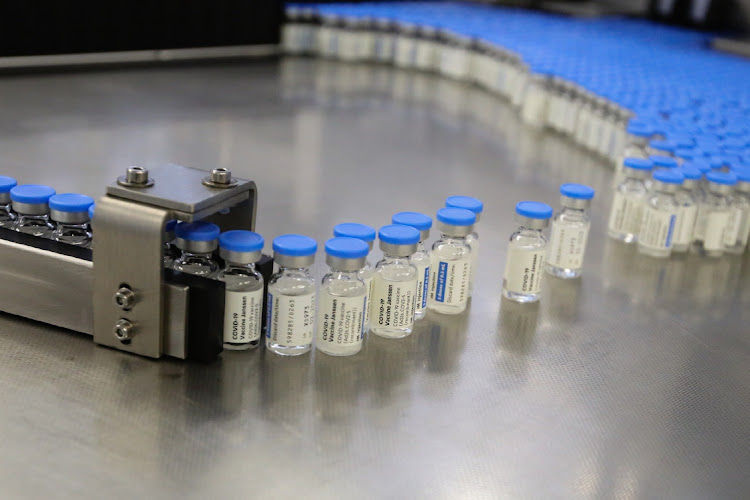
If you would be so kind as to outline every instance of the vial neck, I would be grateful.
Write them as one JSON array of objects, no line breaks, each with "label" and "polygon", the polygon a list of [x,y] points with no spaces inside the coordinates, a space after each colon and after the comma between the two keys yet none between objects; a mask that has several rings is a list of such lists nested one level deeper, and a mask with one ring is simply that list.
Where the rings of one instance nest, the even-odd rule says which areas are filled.
[{"label": "vial neck", "polygon": [[443,233],[441,233],[441,240],[442,240],[446,242],[450,242],[465,243],[467,237],[463,236],[456,236]]},{"label": "vial neck", "polygon": [[183,257],[198,258],[209,260],[212,258],[212,253],[202,253],[190,252],[185,250],[181,250],[182,254]]},{"label": "vial neck", "polygon": [[225,263],[225,270],[229,270],[233,269],[242,270],[249,272],[256,272],[255,263],[246,264],[227,261]]},{"label": "vial neck", "polygon": [[574,215],[579,215],[583,216],[586,212],[586,208],[580,208],[565,206],[563,206],[563,212],[567,214]]},{"label": "vial neck", "polygon": [[426,249],[424,241],[420,241],[418,245],[417,250],[419,252],[426,252]]},{"label": "vial neck", "polygon": [[303,273],[307,273],[309,268],[305,267],[289,267],[279,266],[279,273],[296,273],[294,272]]},{"label": "vial neck", "polygon": [[350,271],[342,270],[331,267],[330,272],[333,278],[338,279],[357,279],[357,275],[358,271]]},{"label": "vial neck", "polygon": [[409,256],[397,256],[386,254],[384,254],[383,259],[383,263],[396,264],[407,264],[408,266],[409,260]]},{"label": "vial neck", "polygon": [[517,231],[531,236],[541,236],[542,234],[542,229],[538,229],[529,227],[528,226],[520,225]]}]

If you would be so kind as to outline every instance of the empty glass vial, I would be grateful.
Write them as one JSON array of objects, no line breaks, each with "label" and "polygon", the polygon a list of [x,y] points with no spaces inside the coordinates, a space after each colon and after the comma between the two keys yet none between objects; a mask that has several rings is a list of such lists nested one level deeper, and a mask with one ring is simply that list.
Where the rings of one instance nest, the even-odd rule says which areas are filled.
[{"label": "empty glass vial", "polygon": [[171,220],[166,222],[164,236],[165,240],[163,252],[164,268],[171,268],[174,261],[175,253],[172,244],[175,238],[175,231],[178,221],[174,220]]},{"label": "empty glass vial", "polygon": [[510,300],[523,303],[538,301],[541,297],[541,285],[547,242],[541,231],[547,226],[553,212],[552,208],[547,204],[531,201],[518,202],[515,210],[519,227],[511,236],[508,245],[502,292],[504,296]]},{"label": "empty glass vial", "polygon": [[16,214],[16,218],[12,227],[16,231],[41,237],[48,238],[51,236],[54,226],[50,221],[49,214],[49,199],[56,194],[54,189],[48,186],[42,185],[21,185],[13,187],[10,191],[10,196],[12,203],[12,209]]},{"label": "empty glass vial", "polygon": [[736,175],[738,181],[734,193],[731,198],[731,205],[732,211],[725,235],[725,251],[729,253],[739,255],[744,253],[748,240],[748,234],[750,230],[750,169],[746,168],[738,168],[731,171]]},{"label": "empty glass vial", "polygon": [[94,204],[93,198],[80,194],[66,193],[68,194],[56,194],[49,199],[50,215],[51,219],[55,224],[55,229],[51,236],[53,240],[77,246],[88,247],[91,242],[91,233],[89,229],[90,218],[88,214],[88,208]]},{"label": "empty glass vial", "polygon": [[266,306],[267,310],[266,329],[266,348],[276,354],[287,356],[300,355],[310,351],[314,339],[316,290],[315,281],[309,269],[314,262],[318,244],[313,239],[302,235],[290,234],[277,237],[273,240],[274,260],[280,268],[269,280]]},{"label": "empty glass vial", "polygon": [[576,278],[581,275],[586,245],[590,227],[590,221],[587,211],[595,194],[595,190],[587,185],[568,183],[560,187],[562,209],[552,220],[551,230],[545,268],[547,272],[557,277],[565,279]]},{"label": "empty glass vial", "polygon": [[420,236],[420,232],[413,227],[395,224],[384,226],[379,230],[380,247],[385,257],[377,263],[373,280],[373,292],[371,304],[371,331],[383,337],[398,338],[405,337],[412,333],[416,298],[417,278],[417,269],[408,259],[417,251]]},{"label": "empty glass vial", "polygon": [[[341,223],[334,227],[333,235],[336,237],[349,237],[359,239],[366,242],[371,253],[376,235],[375,229],[365,224],[353,223]],[[358,272],[358,276],[365,284],[367,288],[367,303],[370,304],[372,300],[374,268],[368,258],[363,266]],[[365,317],[364,334],[368,333],[370,326],[370,316],[371,310],[369,306],[365,311]]]},{"label": "empty glass vial", "polygon": [[676,169],[658,169],[653,172],[653,186],[647,197],[643,211],[643,217],[638,240],[638,252],[654,257],[667,257],[671,254],[673,240],[679,209],[675,196],[684,181],[683,173]]},{"label": "empty glass vial", "polygon": [[264,291],[264,281],[262,275],[255,269],[255,263],[260,260],[264,241],[262,236],[254,232],[243,230],[233,230],[222,233],[219,238],[220,256],[225,260],[225,265],[216,278],[226,283],[223,340],[225,350],[244,350],[257,347],[261,338]]},{"label": "empty glass vial", "polygon": [[470,247],[472,251],[472,257],[471,274],[468,293],[468,297],[471,297],[474,284],[474,280],[478,266],[479,242],[480,244],[477,228],[483,209],[483,202],[476,198],[468,196],[451,196],[446,199],[446,207],[453,208],[460,208],[472,211],[476,217],[476,222],[474,225],[474,229],[466,238],[466,242]]},{"label": "empty glass vial", "polygon": [[685,252],[689,249],[692,242],[695,223],[697,217],[698,207],[696,196],[696,188],[702,177],[702,173],[697,168],[687,165],[680,168],[685,180],[680,188],[675,194],[675,200],[678,206],[678,210],[677,219],[672,244],[672,252]]},{"label": "empty glass vial", "polygon": [[643,206],[646,196],[647,190],[644,182],[648,177],[653,167],[652,163],[649,159],[631,158],[626,158],[624,162],[625,172],[625,179],[616,187],[608,224],[608,235],[613,238],[628,243],[636,242],[642,219]]},{"label": "empty glass vial", "polygon": [[735,174],[716,171],[712,171],[705,175],[708,182],[708,190],[702,203],[699,224],[702,218],[703,226],[700,231],[703,236],[703,250],[708,257],[718,257],[723,255],[724,251],[725,234],[732,213],[731,202],[731,196],[738,179]]},{"label": "empty glass vial", "polygon": [[468,292],[471,273],[472,258],[471,249],[466,241],[467,236],[471,234],[477,217],[472,211],[459,208],[443,208],[437,211],[437,226],[441,234],[440,239],[433,244],[431,254],[430,283],[428,307],[433,310],[445,314],[459,314],[465,310],[468,299]]},{"label": "empty glass vial", "polygon": [[211,277],[218,271],[219,266],[212,256],[213,251],[217,248],[220,229],[217,225],[207,222],[199,221],[191,223],[179,222],[175,228],[175,244],[180,251],[179,257],[173,261],[172,268],[177,271],[200,276]]},{"label": "empty glass vial", "polygon": [[16,217],[11,208],[11,203],[10,190],[17,185],[17,181],[10,177],[4,176],[0,176],[0,227],[11,228],[14,222]]},{"label": "empty glass vial", "polygon": [[367,287],[357,273],[365,264],[369,249],[367,243],[358,239],[346,237],[334,237],[325,243],[326,261],[331,269],[322,280],[319,296],[318,322],[316,347],[319,351],[336,356],[344,356],[356,354],[361,350],[363,343],[365,311],[368,306],[367,299]]},{"label": "empty glass vial", "polygon": [[410,260],[417,270],[417,292],[415,310],[415,320],[419,320],[425,317],[427,304],[427,300],[429,287],[431,258],[425,247],[424,243],[429,236],[432,225],[432,218],[424,214],[416,212],[402,212],[395,214],[392,218],[392,223],[410,226],[420,231],[420,239],[417,250],[410,258]]}]

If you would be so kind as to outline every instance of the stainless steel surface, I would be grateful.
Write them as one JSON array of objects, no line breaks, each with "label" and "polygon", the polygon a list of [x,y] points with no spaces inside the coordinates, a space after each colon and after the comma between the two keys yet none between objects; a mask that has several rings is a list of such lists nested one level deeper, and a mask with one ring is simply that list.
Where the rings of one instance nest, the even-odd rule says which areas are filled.
[{"label": "stainless steel surface", "polygon": [[165,319],[164,332],[165,336],[163,344],[164,353],[170,356],[180,359],[187,359],[187,342],[186,333],[188,329],[189,287],[170,284],[164,285],[164,311]]},{"label": "stainless steel surface", "polygon": [[[94,316],[94,341],[99,344],[158,359],[163,353],[164,330],[163,261],[163,235],[166,222],[171,218],[168,210],[106,195],[100,198],[96,206],[96,216],[94,222],[94,279],[93,294]],[[131,289],[139,298],[131,310],[123,311],[113,303],[112,296],[123,287]],[[123,332],[122,323],[123,319],[133,324],[126,339],[111,332]],[[153,187],[140,189],[149,190],[158,189],[158,179]],[[126,345],[122,340],[131,340]]]},{"label": "stainless steel surface", "polygon": [[[477,195],[486,205],[479,228],[482,245],[474,292],[466,313],[452,318],[429,313],[410,337],[397,341],[370,335],[362,352],[347,360],[313,353],[285,360],[261,350],[223,353],[220,363],[199,365],[165,359],[158,362],[95,346],[87,337],[7,315],[0,317],[0,493],[5,498],[207,498],[698,498],[747,498],[750,494],[750,339],[748,335],[750,292],[747,257],[650,259],[605,238],[612,174],[607,166],[557,136],[524,130],[506,103],[461,84],[384,68],[301,60],[275,64],[209,66],[7,78],[0,80],[3,172],[25,182],[45,182],[59,189],[95,195],[129,163],[147,166],[170,161],[231,167],[236,176],[254,179],[263,191],[257,227],[268,243],[283,233],[303,233],[324,242],[337,222],[356,221],[380,227],[401,209],[433,214],[449,194]],[[534,306],[501,301],[502,273],[515,202],[532,198],[558,206],[561,182],[582,182],[597,188],[583,279],[570,281],[545,278],[543,299]],[[316,276],[323,276],[325,259],[316,259]]]}]

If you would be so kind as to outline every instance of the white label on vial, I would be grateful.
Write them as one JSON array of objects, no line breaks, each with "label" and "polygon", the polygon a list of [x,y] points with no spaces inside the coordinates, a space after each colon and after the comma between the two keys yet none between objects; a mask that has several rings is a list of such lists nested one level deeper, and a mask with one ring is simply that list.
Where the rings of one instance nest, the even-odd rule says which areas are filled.
[{"label": "white label on vial", "polygon": [[468,300],[468,288],[471,272],[471,255],[462,258],[454,261],[437,261],[435,267],[432,271],[432,278],[435,282],[435,301],[446,305],[463,304]]},{"label": "white label on vial", "polygon": [[426,307],[430,274],[430,265],[419,265],[417,268],[417,274],[418,278],[417,285],[416,311],[421,311]]},{"label": "white label on vial", "polygon": [[725,230],[729,221],[730,215],[729,211],[712,211],[706,217],[706,222],[704,244],[704,249],[709,251],[722,250],[724,247],[724,236]]},{"label": "white label on vial", "polygon": [[313,335],[315,304],[315,293],[294,296],[284,295],[274,295],[268,292],[267,336],[272,343],[284,346],[293,346],[306,345],[311,343]]},{"label": "white label on vial", "polygon": [[373,298],[371,303],[372,311],[372,322],[380,327],[392,327],[396,328],[409,327],[413,324],[414,319],[417,279],[400,282],[396,282],[383,279],[376,274],[374,278]]},{"label": "white label on vial", "polygon": [[469,291],[468,289],[469,296],[471,296],[474,284],[475,274],[478,266],[479,238],[471,238],[467,242],[471,250],[471,264],[469,286]]},{"label": "white label on vial", "polygon": [[673,242],[674,245],[687,245],[691,243],[693,238],[694,228],[696,221],[698,209],[696,205],[692,205],[690,206],[681,206],[678,211],[677,218],[676,228],[674,233]]},{"label": "white label on vial", "polygon": [[671,248],[677,217],[675,213],[658,210],[652,207],[648,206],[644,209],[644,214],[639,236],[639,245],[648,248],[658,250],[662,250]]},{"label": "white label on vial", "polygon": [[318,318],[318,331],[317,338],[318,346],[324,345],[326,351],[335,352],[337,348],[343,348],[361,343],[363,332],[364,311],[367,304],[366,296],[350,297],[333,296],[328,293],[322,293],[320,297],[320,306]]},{"label": "white label on vial", "polygon": [[512,292],[519,293],[532,294],[539,293],[541,289],[542,272],[544,265],[544,250],[531,250],[509,246],[504,274],[505,282],[505,288]]},{"label": "white label on vial", "polygon": [[366,299],[368,306],[365,310],[364,327],[368,329],[370,322],[370,309],[369,305],[371,304],[373,291],[373,276],[375,275],[370,275],[370,277],[363,280],[367,289]]},{"label": "white label on vial", "polygon": [[263,298],[263,288],[257,290],[248,292],[226,291],[225,297],[224,342],[229,343],[247,343],[258,340],[261,334],[261,314]]},{"label": "white label on vial", "polygon": [[558,268],[576,270],[582,268],[585,248],[589,230],[589,226],[570,226],[557,221],[553,221],[552,225],[547,262],[548,263]]},{"label": "white label on vial", "polygon": [[731,209],[728,222],[724,234],[724,245],[727,247],[732,247],[736,245],[738,241],[742,227],[743,209]]},{"label": "white label on vial", "polygon": [[643,201],[641,198],[629,197],[618,191],[616,191],[614,197],[612,209],[610,214],[609,227],[612,231],[619,233],[630,234],[638,234],[642,219]]}]

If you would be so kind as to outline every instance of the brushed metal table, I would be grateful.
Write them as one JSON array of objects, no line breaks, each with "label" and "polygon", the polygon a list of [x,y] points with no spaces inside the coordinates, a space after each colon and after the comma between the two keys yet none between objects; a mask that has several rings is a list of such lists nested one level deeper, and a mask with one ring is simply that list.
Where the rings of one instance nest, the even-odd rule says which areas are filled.
[{"label": "brushed metal table", "polygon": [[[359,355],[341,360],[315,353],[286,360],[263,351],[224,353],[218,363],[202,365],[169,360],[154,361],[96,346],[88,336],[0,314],[0,495],[4,498],[510,498],[749,498],[750,494],[750,264],[747,257],[649,259],[605,237],[610,199],[611,168],[556,135],[526,130],[505,102],[461,83],[382,67],[288,58],[278,62],[106,70],[0,77],[0,174],[95,196],[128,165],[173,162],[205,168],[223,166],[258,183],[259,195],[257,226],[268,242],[281,233],[301,232],[324,242],[337,222],[356,221],[382,226],[395,211],[415,210],[433,214],[449,194],[469,194],[483,199],[480,266],[471,303],[464,314],[450,318],[430,313],[407,339],[389,340],[371,336]],[[561,182],[585,182],[598,189],[584,278],[568,282],[545,277],[543,302],[524,306],[500,299],[506,240],[514,228],[512,207],[523,198],[558,204],[557,188]],[[323,275],[323,257],[315,267]]]}]

